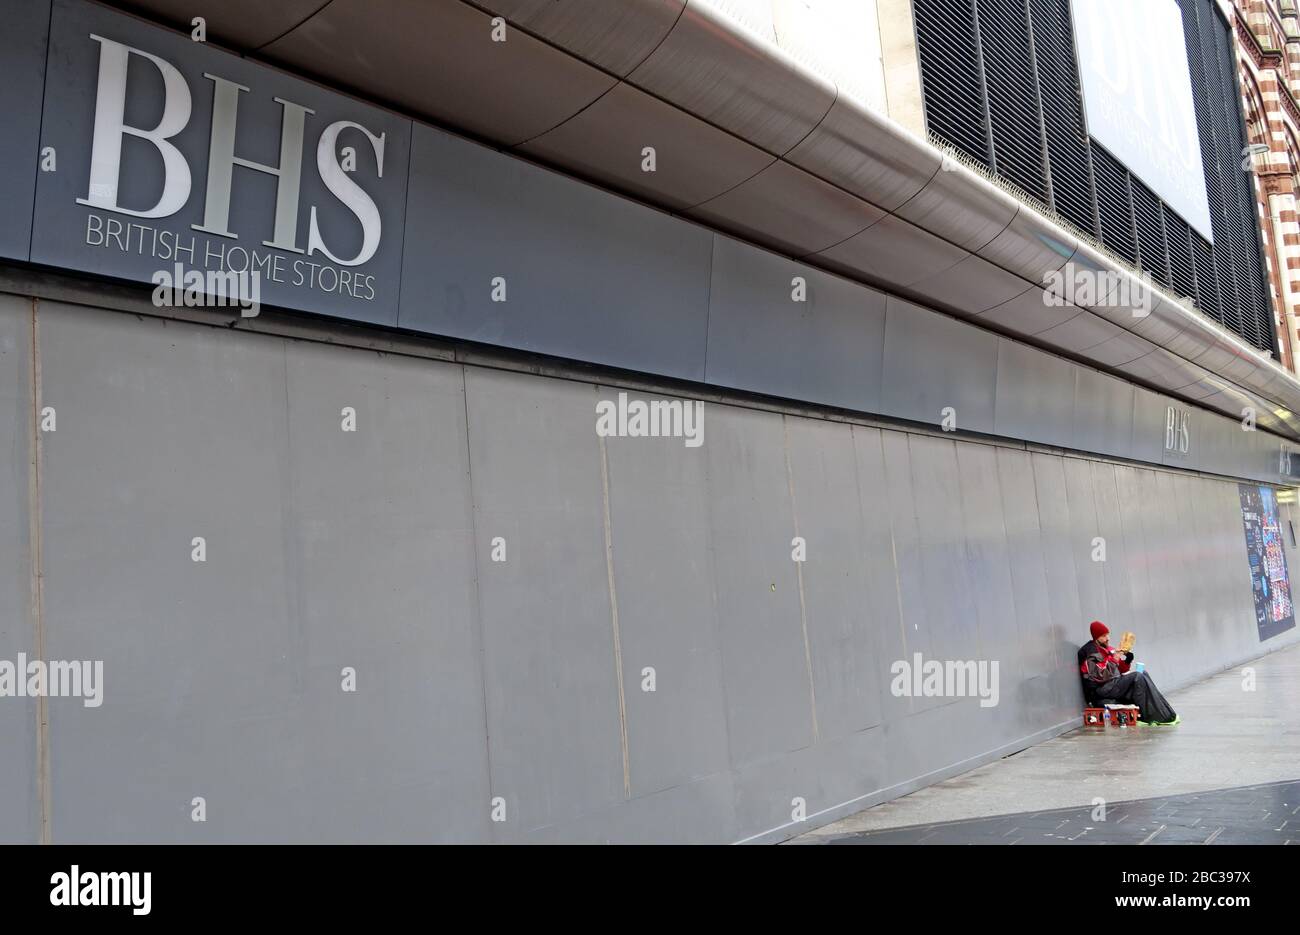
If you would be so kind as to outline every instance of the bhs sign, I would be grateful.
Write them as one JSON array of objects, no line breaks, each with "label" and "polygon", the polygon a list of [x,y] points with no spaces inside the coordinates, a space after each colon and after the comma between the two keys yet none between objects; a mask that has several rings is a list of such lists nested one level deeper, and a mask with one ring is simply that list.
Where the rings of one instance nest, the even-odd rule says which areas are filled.
[{"label": "bhs sign", "polygon": [[1182,455],[1188,454],[1190,447],[1190,411],[1169,405],[1167,409],[1165,432],[1165,451]]},{"label": "bhs sign", "polygon": [[[161,57],[91,33],[90,38],[101,45],[92,145],[88,196],[77,202],[94,208],[144,218],[164,218],[178,213],[190,199],[192,182],[188,161],[170,140],[188,126],[193,110],[189,85],[176,67]],[[276,97],[283,111],[279,139],[279,165],[272,166],[235,156],[239,96],[251,89],[216,74],[204,72],[203,77],[213,83],[213,96],[203,223],[192,225],[195,230],[237,240],[239,235],[229,230],[232,181],[235,166],[267,174],[276,180],[274,236],[262,245],[301,254],[297,234],[306,117],[314,112],[304,105]],[[307,254],[322,254],[334,263],[351,267],[363,264],[375,255],[382,233],[382,219],[372,198],[345,173],[336,152],[341,131],[352,128],[365,135],[373,151],[377,177],[382,179],[386,138],[353,121],[338,120],[324,128],[315,147],[315,164],[325,186],[360,222],[364,237],[359,251],[349,259],[333,255],[326,245],[319,229],[316,208],[311,207]],[[127,134],[152,143],[162,158],[162,191],[155,205],[141,210],[118,204],[123,138]],[[129,126],[124,122],[129,57],[133,54],[157,67],[163,87],[162,115],[157,125],[149,129]]]},{"label": "bhs sign", "polygon": [[411,126],[407,120],[169,32],[75,0],[56,0],[52,24],[42,147],[54,147],[58,168],[38,178],[32,260],[145,282],[176,265],[210,275],[258,274],[263,302],[382,324],[396,324]]}]

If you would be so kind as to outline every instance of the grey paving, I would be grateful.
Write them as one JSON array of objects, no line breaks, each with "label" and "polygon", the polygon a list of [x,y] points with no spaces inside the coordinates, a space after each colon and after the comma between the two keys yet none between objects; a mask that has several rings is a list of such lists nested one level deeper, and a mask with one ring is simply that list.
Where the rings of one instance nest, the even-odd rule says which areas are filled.
[{"label": "grey paving", "polygon": [[846,834],[825,838],[823,843],[841,845],[918,844],[979,844],[1002,845],[1029,844],[1192,844],[1203,845],[1244,844],[1300,844],[1300,780],[1181,795],[1070,809],[1060,809]]},{"label": "grey paving", "polygon": [[[864,811],[801,836],[796,843],[840,843],[855,837],[863,843],[960,843],[982,841],[1053,843],[1085,840],[1139,843],[1149,834],[1166,843],[1202,843],[1221,825],[1224,829],[1213,843],[1300,841],[1300,646],[1266,655],[1169,695],[1183,722],[1173,727],[1080,729],[933,786]],[[1107,802],[1107,824],[1092,819],[1098,799]],[[1254,690],[1248,690],[1247,669],[1254,669]]]}]

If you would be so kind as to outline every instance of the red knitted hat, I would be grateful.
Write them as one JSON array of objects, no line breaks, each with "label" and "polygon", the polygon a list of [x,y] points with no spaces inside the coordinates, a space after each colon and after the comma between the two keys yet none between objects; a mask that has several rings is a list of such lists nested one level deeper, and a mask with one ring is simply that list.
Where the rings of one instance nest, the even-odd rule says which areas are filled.
[{"label": "red knitted hat", "polygon": [[1108,627],[1100,621],[1093,621],[1090,625],[1090,633],[1094,640],[1101,636],[1109,633]]}]

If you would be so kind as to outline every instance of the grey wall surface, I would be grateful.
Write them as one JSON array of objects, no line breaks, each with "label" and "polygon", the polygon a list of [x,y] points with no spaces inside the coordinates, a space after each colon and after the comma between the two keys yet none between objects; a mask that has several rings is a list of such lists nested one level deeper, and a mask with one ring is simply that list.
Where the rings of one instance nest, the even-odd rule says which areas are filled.
[{"label": "grey wall surface", "polygon": [[[119,318],[61,308],[45,315],[41,360],[48,401],[59,409],[59,431],[46,435],[44,484],[47,657],[54,659],[102,659],[110,684],[103,707],[87,708],[74,699],[50,699],[51,797],[64,804],[52,827],[55,840],[276,841],[459,840],[486,835],[486,812],[463,804],[487,787],[462,379],[455,370],[301,344],[290,359],[278,342],[231,343],[217,331],[174,326],[122,330]],[[191,823],[188,804],[198,795],[207,801],[208,824]],[[356,669],[358,692],[341,693],[343,667]],[[345,405],[359,413],[356,433],[340,431]],[[206,539],[207,562],[190,560],[195,536]]]},{"label": "grey wall surface", "polygon": [[[31,488],[34,426],[34,405],[32,397],[32,301],[0,293],[0,659],[15,662],[20,652],[36,658],[36,625],[33,553],[31,546],[31,505],[35,497]],[[37,703],[33,698],[0,697],[0,740],[10,752],[0,758],[0,841],[36,841],[40,833],[40,811],[37,786]]]},{"label": "grey wall surface", "polygon": [[[104,660],[104,704],[88,709],[76,698],[49,698],[47,774],[36,763],[37,715],[30,699],[0,700],[0,766],[0,840],[37,841],[43,781],[53,841],[773,841],[957,773],[1076,725],[1081,703],[1073,656],[1094,617],[1139,633],[1139,654],[1165,689],[1297,640],[1297,629],[1259,643],[1235,482],[1023,448],[706,403],[702,447],[677,438],[597,437],[595,405],[621,388],[352,349],[40,301],[33,347],[31,301],[0,295],[0,471],[0,659],[32,646],[31,570],[40,557],[46,658]],[[986,709],[973,697],[895,697],[891,664],[923,659],[998,661],[1000,705]],[[28,540],[33,360],[39,359],[41,402],[57,407],[57,431],[41,435],[39,554]],[[206,538],[207,562],[191,561],[193,537]],[[207,822],[191,821],[193,798],[205,798]],[[356,432],[341,431],[343,408],[356,409]],[[1106,538],[1107,561],[1091,560],[1095,536]],[[356,693],[342,691],[343,668],[356,669]],[[806,540],[807,561],[791,560],[794,537]],[[499,797],[506,821],[490,820]],[[799,798],[808,818],[791,820]]]},{"label": "grey wall surface", "polygon": [[[83,0],[53,0],[53,5],[0,0],[6,81],[0,84],[0,110],[10,131],[0,143],[0,198],[19,209],[0,213],[0,255],[142,283],[180,258],[167,236],[195,246],[194,269],[219,268],[231,248],[280,257],[281,280],[263,282],[263,302],[310,313],[481,343],[935,425],[951,407],[958,429],[1277,483],[1281,438],[1266,431],[1243,432],[1223,394],[1215,393],[1227,415],[1173,399],[950,316],[946,316],[449,134]],[[269,248],[277,187],[271,175],[238,166],[233,170],[230,238],[200,233],[207,179],[214,87],[204,72],[241,82],[235,151],[243,159],[278,165],[283,98],[312,108],[305,129],[297,250],[305,248],[312,211],[317,212],[327,245],[338,255],[353,255],[361,237],[359,222],[324,185],[316,164],[316,141],[327,122],[348,119],[386,136],[384,174],[379,178],[369,143],[352,127],[338,141],[356,149],[358,170],[348,177],[375,200],[384,226],[375,258],[347,272],[371,277],[372,299],[298,283],[324,256]],[[85,207],[100,55],[95,33],[172,62],[190,90],[193,109],[186,127],[171,138],[193,175],[190,197],[172,216],[144,219]],[[159,197],[161,157],[155,144],[128,136],[122,146],[121,207],[144,210]],[[155,126],[163,94],[157,66],[133,53],[127,79],[126,122],[141,129]],[[1164,451],[1165,412],[1170,404],[1192,411],[1191,451],[1171,456]],[[868,229],[871,249],[893,265],[905,263],[883,222]],[[92,220],[138,225],[112,239],[87,227]],[[42,145],[56,148],[59,171],[39,172],[36,157]],[[948,277],[954,290],[976,271],[963,262]],[[796,277],[805,283],[806,301],[793,301]],[[1055,314],[1035,301],[1022,315]],[[910,281],[895,270],[881,270],[892,281]],[[326,262],[332,284],[339,268]]]}]

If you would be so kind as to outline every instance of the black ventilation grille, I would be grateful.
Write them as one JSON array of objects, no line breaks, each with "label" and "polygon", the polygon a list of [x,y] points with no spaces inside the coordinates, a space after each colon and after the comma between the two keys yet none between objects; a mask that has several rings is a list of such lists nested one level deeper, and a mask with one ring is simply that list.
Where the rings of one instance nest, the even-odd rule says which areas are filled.
[{"label": "black ventilation grille", "polygon": [[1092,177],[1092,158],[1084,127],[1081,98],[1076,78],[1077,70],[1072,29],[1068,5],[1052,0],[1030,0],[1029,7],[1050,168],[1051,194],[1050,202],[1059,215],[1080,229],[1095,236],[1099,235],[1096,200]]},{"label": "black ventilation grille", "polygon": [[1118,160],[1086,137],[1069,0],[913,0],[927,124],[930,132],[1037,199],[1163,285],[1192,299],[1202,311],[1261,350],[1276,354],[1276,338],[1258,231],[1256,202],[1250,175],[1241,168],[1245,136],[1229,27],[1214,8],[1214,0],[1180,0],[1215,244],[1211,245]]},{"label": "black ventilation grille", "polygon": [[1197,265],[1192,253],[1191,232],[1189,225],[1167,206],[1163,206],[1164,221],[1171,276],[1170,286],[1179,296],[1191,298],[1197,295]]},{"label": "black ventilation grille", "polygon": [[1046,201],[1044,186],[1044,152],[1041,139],[1042,123],[1037,101],[1037,85],[1032,60],[1025,0],[978,0],[978,10],[981,21],[988,16],[990,24],[1014,23],[1014,28],[986,28],[982,21],[980,31],[996,170],[1002,176],[1041,201]]},{"label": "black ventilation grille", "polygon": [[1209,243],[1193,232],[1190,237],[1194,261],[1197,286],[1196,296],[1199,307],[1212,318],[1222,322],[1223,315],[1220,303],[1220,293],[1217,269],[1213,250]]},{"label": "black ventilation grille", "polygon": [[1134,220],[1138,239],[1140,268],[1162,286],[1169,287],[1168,257],[1163,219],[1164,205],[1150,189],[1135,177],[1129,176],[1133,200]]},{"label": "black ventilation grille", "polygon": [[945,63],[942,75],[928,80],[922,69],[923,94],[928,106],[933,99],[933,115],[926,115],[930,130],[956,148],[987,167],[992,168],[985,96],[983,86],[973,0],[948,0],[944,2],[918,3],[915,8],[916,28],[919,54],[923,60]]},{"label": "black ventilation grille", "polygon": [[1101,220],[1101,238],[1104,245],[1118,255],[1135,265],[1139,262],[1128,172],[1124,167],[1105,150],[1099,147],[1092,147],[1099,215]]}]

